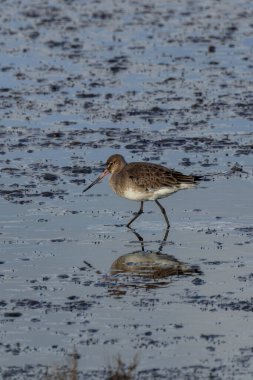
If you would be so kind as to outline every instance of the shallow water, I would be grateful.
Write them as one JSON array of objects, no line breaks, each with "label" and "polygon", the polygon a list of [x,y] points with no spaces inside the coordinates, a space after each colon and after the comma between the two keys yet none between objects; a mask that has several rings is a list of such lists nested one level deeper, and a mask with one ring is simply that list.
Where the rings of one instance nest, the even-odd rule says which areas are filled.
[{"label": "shallow water", "polygon": [[[139,379],[167,378],[200,379],[211,377],[218,379],[249,379],[253,372],[252,339],[252,275],[253,217],[252,192],[253,188],[252,163],[253,140],[252,119],[252,25],[253,7],[248,1],[174,1],[114,3],[108,0],[101,2],[64,1],[56,3],[50,0],[43,3],[13,0],[0,4],[1,30],[0,97],[1,101],[0,146],[0,245],[0,278],[1,286],[0,309],[0,373],[3,379],[42,378],[48,366],[63,365],[75,347],[80,357],[78,363],[80,378],[103,379],[109,363],[119,353],[127,364],[137,352],[141,361],[136,372]],[[148,160],[170,166],[186,173],[209,174],[210,181],[203,181],[196,189],[179,192],[161,201],[168,213],[171,226],[166,242],[161,246],[165,231],[164,220],[156,204],[145,202],[144,213],[133,226],[144,241],[142,246],[136,235],[124,226],[140,205],[114,196],[106,180],[86,193],[81,192],[101,171],[108,155],[119,151],[130,161]],[[136,258],[143,251],[152,257],[161,252],[187,271],[169,276],[168,271],[152,273],[111,273],[111,265],[119,258]]]}]

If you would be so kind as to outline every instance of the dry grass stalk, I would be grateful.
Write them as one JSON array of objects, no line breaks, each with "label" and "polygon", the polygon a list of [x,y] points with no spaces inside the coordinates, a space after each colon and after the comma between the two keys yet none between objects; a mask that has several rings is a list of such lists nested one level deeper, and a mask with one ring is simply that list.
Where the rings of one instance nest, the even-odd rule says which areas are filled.
[{"label": "dry grass stalk", "polygon": [[47,373],[44,378],[44,380],[78,380],[78,375],[77,356],[78,358],[77,353],[75,350],[72,355],[71,365],[68,367],[56,368],[49,374]]},{"label": "dry grass stalk", "polygon": [[[119,355],[116,359],[114,366],[110,365],[107,371],[106,380],[135,380],[135,372],[139,362],[137,355],[135,355],[131,363],[127,366]],[[78,380],[78,375],[77,358],[78,356],[76,350],[72,355],[72,359],[70,367],[67,366],[59,368],[56,368],[49,373],[48,372],[42,380]]]},{"label": "dry grass stalk", "polygon": [[106,380],[134,380],[135,376],[135,372],[137,367],[139,363],[139,359],[138,359],[137,355],[135,355],[132,361],[129,365],[130,366],[126,366],[119,355],[116,359],[115,361],[115,365],[113,368],[110,364],[107,375]]}]

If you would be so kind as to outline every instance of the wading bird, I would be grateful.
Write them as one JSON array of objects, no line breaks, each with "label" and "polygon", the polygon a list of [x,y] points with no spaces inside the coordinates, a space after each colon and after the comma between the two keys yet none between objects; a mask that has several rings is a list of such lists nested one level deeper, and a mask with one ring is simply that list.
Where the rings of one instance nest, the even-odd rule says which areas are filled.
[{"label": "wading bird", "polygon": [[141,202],[140,209],[128,223],[126,226],[129,227],[143,212],[143,205],[145,201],[155,201],[162,213],[165,219],[168,229],[170,226],[169,220],[166,211],[163,206],[159,203],[158,199],[164,198],[177,191],[183,189],[194,188],[201,176],[185,175],[172,169],[157,164],[145,162],[137,162],[127,163],[122,155],[118,154],[114,154],[107,159],[106,164],[106,168],[102,174],[86,188],[82,191],[85,192],[97,183],[101,181],[105,176],[111,174],[111,177],[109,181],[111,187],[116,194],[127,199]]}]

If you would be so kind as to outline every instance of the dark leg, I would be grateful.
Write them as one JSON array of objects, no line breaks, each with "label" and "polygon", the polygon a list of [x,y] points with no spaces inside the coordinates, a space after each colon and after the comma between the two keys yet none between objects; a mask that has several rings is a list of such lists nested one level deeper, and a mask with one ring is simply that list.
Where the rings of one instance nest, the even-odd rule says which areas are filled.
[{"label": "dark leg", "polygon": [[142,236],[132,228],[128,226],[129,230],[131,230],[138,239],[140,241],[142,250],[144,253],[144,241]]},{"label": "dark leg", "polygon": [[130,226],[132,223],[133,222],[143,213],[143,203],[145,202],[141,201],[141,205],[139,210],[136,214],[130,221],[126,226],[129,227],[130,227]]},{"label": "dark leg", "polygon": [[165,231],[165,234],[163,240],[163,242],[162,240],[158,250],[159,253],[162,253],[163,247],[165,244],[166,244],[169,232],[169,228],[168,225]]},{"label": "dark leg", "polygon": [[165,219],[167,224],[167,228],[171,227],[170,226],[170,224],[167,216],[166,211],[162,205],[157,201],[159,200],[155,200],[156,203],[159,207]]}]

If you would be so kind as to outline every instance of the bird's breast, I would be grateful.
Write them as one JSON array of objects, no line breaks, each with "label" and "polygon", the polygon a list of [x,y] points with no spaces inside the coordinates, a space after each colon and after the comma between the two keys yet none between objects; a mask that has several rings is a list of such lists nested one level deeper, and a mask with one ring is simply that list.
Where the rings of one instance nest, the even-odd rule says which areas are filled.
[{"label": "bird's breast", "polygon": [[124,194],[125,184],[122,177],[117,174],[112,174],[111,179],[110,177],[109,183],[113,191],[118,195],[122,197],[124,197]]}]

